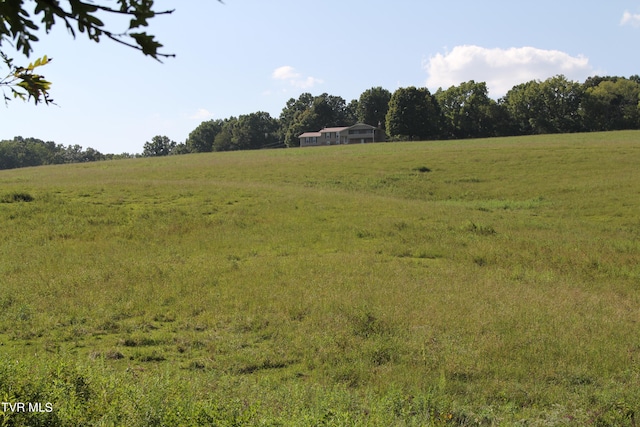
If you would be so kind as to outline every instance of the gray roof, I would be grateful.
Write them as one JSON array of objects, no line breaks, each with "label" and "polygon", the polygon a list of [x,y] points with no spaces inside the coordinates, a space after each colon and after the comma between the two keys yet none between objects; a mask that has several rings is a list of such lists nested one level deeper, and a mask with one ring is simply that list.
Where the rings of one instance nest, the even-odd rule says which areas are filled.
[{"label": "gray roof", "polygon": [[323,133],[338,132],[358,126],[363,127],[361,126],[367,127],[371,129],[377,129],[377,127],[362,123],[357,123],[351,126],[335,127],[328,127],[324,128],[317,132],[306,132],[298,136],[300,137],[321,137]]},{"label": "gray roof", "polygon": [[300,135],[299,134],[299,138],[304,137],[320,137],[321,135],[321,133],[319,132],[306,132]]},{"label": "gray roof", "polygon": [[340,132],[344,130],[350,128],[348,127],[330,127],[320,130],[321,133],[332,132]]}]

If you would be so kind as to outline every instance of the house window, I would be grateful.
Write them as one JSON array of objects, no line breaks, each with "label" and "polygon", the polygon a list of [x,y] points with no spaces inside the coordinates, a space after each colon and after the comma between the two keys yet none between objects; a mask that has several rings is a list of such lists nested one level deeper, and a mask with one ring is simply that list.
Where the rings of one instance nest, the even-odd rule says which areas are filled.
[{"label": "house window", "polygon": [[374,130],[372,129],[351,129],[353,130],[349,130],[349,134],[353,135],[356,134],[370,134],[374,132]]}]

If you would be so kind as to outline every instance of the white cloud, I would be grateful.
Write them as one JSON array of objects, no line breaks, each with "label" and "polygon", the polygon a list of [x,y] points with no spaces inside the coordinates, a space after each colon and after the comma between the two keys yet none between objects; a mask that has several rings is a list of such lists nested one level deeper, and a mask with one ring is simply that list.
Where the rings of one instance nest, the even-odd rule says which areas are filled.
[{"label": "white cloud", "polygon": [[298,88],[303,89],[307,89],[319,84],[323,83],[323,80],[310,76],[304,77],[291,66],[283,66],[274,70],[272,74],[272,78],[278,80],[286,81],[291,85]]},{"label": "white cloud", "polygon": [[272,76],[274,79],[285,80],[296,79],[300,77],[300,74],[296,72],[294,68],[290,66],[283,66],[278,68],[273,71]]},{"label": "white cloud", "polygon": [[486,82],[491,97],[500,97],[510,90],[513,86],[533,80],[544,80],[555,75],[562,74],[570,79],[581,80],[594,73],[587,57],[581,56],[571,56],[567,53],[555,50],[546,50],[529,47],[503,49],[497,48],[490,49],[472,45],[455,46],[451,51],[444,54],[438,54],[428,59],[423,65],[428,74],[426,86],[435,90],[439,87],[446,88],[471,80],[479,82]]},{"label": "white cloud", "polygon": [[213,113],[212,113],[207,110],[203,108],[200,108],[193,114],[189,116],[189,119],[200,120],[204,120],[213,117]]},{"label": "white cloud", "polygon": [[623,14],[622,19],[621,17],[620,25],[631,25],[635,27],[640,27],[640,14],[633,14],[626,10]]}]

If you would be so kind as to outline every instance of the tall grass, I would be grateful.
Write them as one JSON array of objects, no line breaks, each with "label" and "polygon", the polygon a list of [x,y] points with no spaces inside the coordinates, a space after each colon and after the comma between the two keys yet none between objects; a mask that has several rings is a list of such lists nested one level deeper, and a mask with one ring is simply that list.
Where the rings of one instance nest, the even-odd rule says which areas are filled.
[{"label": "tall grass", "polygon": [[262,425],[636,425],[640,400],[640,348],[638,318],[640,263],[639,132],[619,132],[465,141],[406,143],[194,155],[0,171],[0,225],[0,394],[6,402],[52,402],[52,413],[3,413],[2,425]]}]

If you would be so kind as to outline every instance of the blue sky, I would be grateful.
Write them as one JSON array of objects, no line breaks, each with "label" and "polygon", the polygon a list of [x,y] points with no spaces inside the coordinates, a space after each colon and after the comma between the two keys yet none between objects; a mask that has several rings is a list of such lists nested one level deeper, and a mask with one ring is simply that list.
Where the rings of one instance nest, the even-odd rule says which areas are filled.
[{"label": "blue sky", "polygon": [[[277,118],[288,99],[304,93],[340,95],[348,102],[375,85],[393,91],[399,87],[426,86],[432,91],[473,79],[488,82],[491,97],[498,98],[515,84],[560,74],[581,82],[590,75],[639,75],[640,1],[590,0],[483,1],[457,0],[438,2],[411,0],[225,0],[224,5],[212,0],[156,1],[157,8],[176,9],[172,15],[153,18],[149,30],[164,46],[164,52],[177,54],[162,64],[135,51],[107,40],[95,45],[80,33],[75,41],[61,26],[40,39],[30,60],[14,55],[19,65],[46,54],[54,60],[41,71],[53,84],[51,93],[57,105],[46,106],[12,100],[7,107],[0,105],[0,139],[30,136],[66,145],[77,144],[107,153],[138,153],[154,135],[165,135],[181,143],[202,120],[266,111]],[[114,21],[107,23],[118,31],[123,25]]]}]

